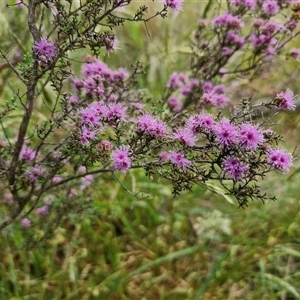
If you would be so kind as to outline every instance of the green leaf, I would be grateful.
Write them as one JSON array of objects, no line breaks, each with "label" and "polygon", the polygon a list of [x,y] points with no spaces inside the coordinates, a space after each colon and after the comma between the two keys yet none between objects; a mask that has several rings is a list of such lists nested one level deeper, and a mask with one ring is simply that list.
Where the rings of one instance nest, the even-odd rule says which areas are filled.
[{"label": "green leaf", "polygon": [[227,191],[222,187],[216,183],[217,182],[212,183],[209,181],[208,181],[203,184],[208,190],[209,190],[216,194],[221,196],[221,197],[227,201],[232,204],[236,204],[236,203],[235,199],[231,196],[229,196]]}]

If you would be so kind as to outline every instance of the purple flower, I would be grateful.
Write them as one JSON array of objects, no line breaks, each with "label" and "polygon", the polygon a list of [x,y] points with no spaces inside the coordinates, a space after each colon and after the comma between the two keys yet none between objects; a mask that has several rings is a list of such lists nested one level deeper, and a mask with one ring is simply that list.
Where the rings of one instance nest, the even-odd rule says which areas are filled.
[{"label": "purple flower", "polygon": [[238,180],[243,178],[248,170],[248,166],[247,165],[242,163],[241,161],[236,158],[230,157],[228,157],[224,160],[223,164],[224,168],[224,172],[231,178],[235,180]]},{"label": "purple flower", "polygon": [[7,193],[7,192],[3,194],[3,203],[5,203],[9,205],[12,205],[14,202],[13,197],[11,193]]},{"label": "purple flower", "polygon": [[159,158],[163,161],[165,161],[169,160],[169,153],[165,151],[162,151],[159,156],[161,157]]},{"label": "purple flower", "polygon": [[43,216],[48,214],[49,212],[49,208],[46,204],[45,206],[40,207],[35,210],[35,213],[40,216]]},{"label": "purple flower", "polygon": [[166,136],[167,132],[167,127],[165,123],[156,119],[156,118],[149,114],[145,114],[143,115],[137,119],[137,127],[140,132],[143,132],[150,135],[154,137],[160,137],[162,138]]},{"label": "purple flower", "polygon": [[269,149],[267,153],[267,162],[275,169],[284,172],[288,172],[290,167],[292,166],[292,160],[293,158],[291,154],[284,150],[276,149]]},{"label": "purple flower", "polygon": [[97,116],[102,120],[107,117],[108,109],[102,102],[93,102],[87,107],[89,108],[96,113]]},{"label": "purple flower", "polygon": [[43,178],[48,175],[48,173],[46,169],[44,167],[40,166],[36,166],[32,167],[29,167],[25,172],[25,174],[31,182],[35,182]]},{"label": "purple flower", "polygon": [[168,103],[172,111],[177,112],[179,112],[182,108],[182,106],[179,100],[177,100],[179,99],[175,97],[171,97],[168,99]]},{"label": "purple flower", "polygon": [[282,31],[283,27],[284,26],[272,20],[271,20],[269,21],[263,26],[262,31],[264,34],[268,34],[276,32],[278,32]]},{"label": "purple flower", "polygon": [[41,40],[35,42],[33,48],[36,55],[39,56],[39,60],[45,62],[49,62],[54,59],[57,55],[58,54],[58,50],[56,44],[53,42],[48,42],[46,38],[42,38]]},{"label": "purple flower", "polygon": [[100,124],[100,120],[99,115],[96,110],[92,107],[86,107],[86,108],[79,111],[79,116],[81,117],[81,121],[83,125],[94,126],[99,126]]},{"label": "purple flower", "polygon": [[73,95],[69,97],[68,100],[70,104],[76,104],[80,102],[80,100],[77,96]]},{"label": "purple flower", "polygon": [[192,131],[187,128],[185,128],[181,127],[181,128],[176,129],[176,133],[173,134],[173,139],[182,142],[187,145],[192,147],[193,146],[195,145],[196,141],[196,139]]},{"label": "purple flower", "polygon": [[174,72],[170,75],[169,80],[166,86],[167,88],[176,89],[177,89],[188,82],[188,78],[186,74],[182,73]]},{"label": "purple flower", "polygon": [[296,28],[299,21],[297,19],[293,18],[289,19],[285,24],[285,27],[291,31],[292,31]]},{"label": "purple flower", "polygon": [[183,169],[184,170],[192,164],[192,162],[185,158],[184,154],[180,152],[176,151],[170,151],[170,155],[169,158],[172,163],[176,166]]},{"label": "purple flower", "polygon": [[256,1],[254,0],[233,0],[231,1],[232,5],[239,6],[245,6],[245,7],[250,9],[254,9],[256,5]]},{"label": "purple flower", "polygon": [[81,179],[81,183],[80,190],[84,190],[85,189],[92,184],[92,183],[94,179],[95,178],[91,175],[87,175],[85,176]]},{"label": "purple flower", "polygon": [[163,0],[164,4],[169,7],[170,7],[173,12],[177,12],[181,10],[182,10],[183,0]]},{"label": "purple flower", "polygon": [[110,141],[106,140],[102,140],[99,144],[96,145],[96,149],[100,152],[107,152],[112,150],[113,149],[113,145]]},{"label": "purple flower", "polygon": [[117,46],[119,46],[119,41],[116,37],[112,36],[114,37],[106,37],[104,40],[105,49],[107,54],[109,54],[115,52],[119,49],[121,49]]},{"label": "purple flower", "polygon": [[117,121],[115,120],[125,121],[126,115],[126,107],[122,106],[123,105],[116,103],[116,104],[114,103],[109,105],[107,113],[107,119],[110,121]]},{"label": "purple flower", "polygon": [[129,76],[127,70],[123,68],[120,68],[118,69],[112,73],[113,81],[118,82],[118,81],[122,81],[128,77]]},{"label": "purple flower", "polygon": [[34,159],[36,155],[36,151],[33,150],[28,147],[26,147],[22,149],[20,153],[20,159],[24,160],[25,162],[29,162],[33,160],[34,160]]},{"label": "purple flower", "polygon": [[300,49],[296,48],[292,48],[294,49],[291,49],[289,53],[291,57],[295,58],[293,59],[299,60],[300,56]]},{"label": "purple flower", "polygon": [[225,47],[222,49],[221,56],[231,56],[234,52],[234,50],[230,48],[226,47]]},{"label": "purple flower", "polygon": [[187,122],[187,128],[194,134],[196,134],[200,132],[209,132],[213,130],[214,126],[214,122],[213,117],[209,114],[203,113],[198,115],[192,116],[190,117]]},{"label": "purple flower", "polygon": [[113,151],[112,154],[112,159],[115,171],[116,170],[125,171],[131,168],[131,160],[129,156],[129,147],[123,146],[120,147],[120,148]]},{"label": "purple flower", "polygon": [[293,110],[296,108],[295,97],[292,91],[288,89],[284,92],[282,92],[278,93],[275,100],[279,101],[278,102],[278,105],[277,105],[279,109],[286,109]]},{"label": "purple flower", "polygon": [[73,80],[73,87],[75,91],[79,91],[82,87],[83,89],[84,83],[84,81],[82,79],[76,78],[74,79]]},{"label": "purple flower", "polygon": [[227,119],[224,119],[220,121],[219,124],[215,125],[214,130],[214,132],[216,136],[217,143],[222,146],[229,146],[235,144],[237,141],[238,134],[236,126],[230,123],[231,122]]},{"label": "purple flower", "polygon": [[21,221],[21,225],[25,228],[29,228],[31,225],[31,221],[27,218],[23,218]]},{"label": "purple flower", "polygon": [[236,16],[231,15],[229,12],[225,12],[225,13],[221,15],[214,18],[212,22],[214,27],[224,27],[226,26],[232,29],[238,29],[242,28],[244,24],[240,18]]},{"label": "purple flower", "polygon": [[107,75],[110,71],[110,70],[107,65],[103,62],[99,60],[95,59],[92,60],[94,61],[84,64],[82,68],[82,72],[85,77],[88,77],[94,75],[100,75],[100,77]]},{"label": "purple flower", "polygon": [[60,176],[55,176],[52,178],[52,182],[55,183],[59,183],[64,179]]},{"label": "purple flower", "polygon": [[97,133],[97,130],[92,130],[84,126],[81,131],[81,137],[85,139],[92,140],[94,139]]},{"label": "purple flower", "polygon": [[185,96],[189,94],[192,90],[193,89],[199,86],[199,80],[195,79],[192,79],[190,80],[184,85],[182,87],[180,91],[181,91],[181,94]]},{"label": "purple flower", "polygon": [[210,91],[213,87],[213,84],[209,81],[205,81],[202,86],[203,91],[206,92]]},{"label": "purple flower", "polygon": [[228,103],[229,101],[228,97],[223,94],[218,94],[220,95],[215,95],[212,100],[212,106],[224,108]]},{"label": "purple flower", "polygon": [[97,84],[95,80],[94,79],[90,77],[91,78],[86,79],[84,82],[84,88],[87,94],[91,94],[91,95],[95,94],[97,86]]},{"label": "purple flower", "polygon": [[264,12],[268,15],[274,15],[279,11],[279,7],[277,3],[277,1],[271,0],[264,0],[262,7]]},{"label": "purple flower", "polygon": [[233,43],[240,48],[244,45],[245,41],[245,38],[237,34],[233,31],[229,31],[226,36],[226,40]]},{"label": "purple flower", "polygon": [[248,124],[247,123],[241,125],[238,135],[239,140],[243,148],[247,150],[252,151],[256,150],[259,145],[264,141],[263,136],[263,134],[260,129],[256,125]]}]

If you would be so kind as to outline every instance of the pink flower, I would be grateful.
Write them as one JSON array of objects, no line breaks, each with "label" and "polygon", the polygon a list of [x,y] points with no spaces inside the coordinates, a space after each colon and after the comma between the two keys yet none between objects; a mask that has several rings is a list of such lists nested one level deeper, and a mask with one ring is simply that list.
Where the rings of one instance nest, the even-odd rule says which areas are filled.
[{"label": "pink flower", "polygon": [[36,155],[36,151],[33,150],[28,147],[26,147],[22,149],[20,153],[20,159],[24,160],[25,162],[29,162],[33,160],[34,160],[34,159]]},{"label": "pink flower", "polygon": [[145,114],[143,115],[137,119],[137,127],[140,132],[143,132],[154,137],[158,137],[162,138],[166,136],[167,132],[167,128],[165,123],[156,119],[156,118],[149,114]]},{"label": "pink flower", "polygon": [[112,73],[113,81],[118,82],[118,81],[122,81],[128,77],[128,74],[127,70],[123,68],[120,68],[118,69]]},{"label": "pink flower", "polygon": [[91,175],[87,175],[85,176],[81,179],[81,183],[80,190],[84,190],[85,189],[90,185],[91,185],[94,179],[95,178]]},{"label": "pink flower", "polygon": [[277,3],[277,1],[271,0],[264,0],[263,3],[262,7],[264,12],[268,15],[274,15],[279,11],[279,7]]},{"label": "pink flower", "polygon": [[223,94],[218,94],[220,95],[215,95],[212,100],[212,106],[224,108],[228,103],[229,101],[228,97]]},{"label": "pink flower", "polygon": [[163,161],[165,161],[169,160],[169,153],[165,152],[167,151],[162,151],[159,156],[161,157],[159,158]]},{"label": "pink flower", "polygon": [[42,166],[39,166],[37,165],[33,167],[29,167],[25,172],[25,174],[31,182],[35,182],[39,180],[40,179],[45,178],[48,174],[47,170]]},{"label": "pink flower", "polygon": [[238,180],[243,178],[248,170],[248,166],[242,163],[236,158],[231,157],[227,157],[224,161],[223,164],[224,168],[224,172],[231,178],[235,180]]},{"label": "pink flower", "polygon": [[102,140],[99,144],[96,145],[96,149],[101,152],[107,152],[112,150],[114,146],[113,145],[110,141],[106,140]]},{"label": "pink flower", "polygon": [[81,120],[82,124],[90,126],[99,126],[100,124],[100,119],[99,115],[94,107],[86,107],[78,112],[78,113],[81,118]]},{"label": "pink flower", "polygon": [[[108,109],[102,102],[93,102],[87,107],[90,109],[95,112],[97,117],[98,117],[102,120],[107,117]],[[93,124],[96,125],[98,124]],[[93,125],[92,123],[91,125]]]},{"label": "pink flower", "polygon": [[35,210],[35,213],[40,216],[43,216],[48,214],[49,212],[49,208],[46,204],[45,206],[40,207]]},{"label": "pink flower", "polygon": [[184,128],[182,127],[177,129],[176,128],[176,133],[173,134],[173,139],[182,142],[187,145],[191,147],[195,145],[196,144],[196,140],[195,135],[194,137],[192,130],[191,132],[188,128]]},{"label": "pink flower", "polygon": [[31,225],[31,221],[27,218],[23,218],[21,221],[21,225],[25,228],[29,228]]},{"label": "pink flower", "polygon": [[237,6],[244,6],[250,9],[254,9],[256,5],[256,1],[254,0],[232,0],[231,3],[232,5]]},{"label": "pink flower", "polygon": [[81,134],[81,138],[89,140],[93,140],[95,137],[97,133],[97,130],[92,130],[84,126],[82,129]]},{"label": "pink flower", "polygon": [[236,126],[230,123],[228,119],[224,119],[220,121],[219,124],[215,125],[214,130],[214,132],[216,136],[217,143],[222,146],[229,146],[235,144],[237,141],[238,134]]},{"label": "pink flower", "polygon": [[242,124],[238,134],[239,140],[243,148],[247,150],[252,151],[256,150],[259,145],[264,141],[263,137],[263,133],[261,131],[258,127],[258,126],[250,124]]},{"label": "pink flower", "polygon": [[182,108],[182,106],[179,100],[177,100],[179,99],[175,97],[171,97],[168,99],[168,103],[172,111],[177,112],[179,112]]},{"label": "pink flower", "polygon": [[116,170],[125,171],[131,168],[131,160],[129,156],[129,147],[123,146],[120,147],[120,148],[113,151],[112,154],[112,159],[115,171]]},{"label": "pink flower", "polygon": [[170,155],[169,158],[172,163],[176,166],[183,169],[184,170],[192,164],[192,162],[185,158],[184,154],[180,152],[176,151],[170,151]]},{"label": "pink flower", "polygon": [[11,193],[5,192],[3,195],[3,203],[5,203],[9,205],[12,205],[14,202],[13,197]]},{"label": "pink flower", "polygon": [[177,89],[188,82],[188,76],[182,73],[174,72],[170,75],[169,80],[166,86],[166,87],[172,89]]},{"label": "pink flower", "polygon": [[119,41],[116,37],[112,36],[112,37],[107,36],[104,40],[105,49],[107,54],[108,54],[112,53],[117,52],[118,49],[120,49],[119,45]]},{"label": "pink flower", "polygon": [[39,59],[44,62],[49,62],[53,60],[58,54],[58,50],[56,44],[53,42],[48,42],[46,38],[42,38],[41,40],[35,42],[33,48],[36,55],[39,56]]},{"label": "pink flower", "polygon": [[293,59],[299,60],[300,56],[300,49],[296,48],[292,48],[294,49],[291,49],[289,53],[291,57],[295,58]]},{"label": "pink flower", "polygon": [[227,27],[233,29],[239,29],[243,27],[244,25],[244,24],[240,18],[236,16],[232,15],[228,12],[225,12],[225,13],[221,15],[214,18],[212,22],[214,27]]},{"label": "pink flower", "polygon": [[194,134],[196,134],[200,132],[209,132],[213,130],[214,126],[214,122],[213,117],[209,114],[203,113],[198,115],[192,116],[190,117],[187,122],[187,128]]},{"label": "pink flower", "polygon": [[278,93],[275,99],[276,100],[278,104],[277,105],[278,108],[281,109],[295,110],[296,106],[295,99],[295,97],[292,91],[288,89],[284,92],[282,92]]},{"label": "pink flower", "polygon": [[60,176],[54,176],[52,180],[53,183],[59,183],[64,179]]},{"label": "pink flower", "polygon": [[82,87],[83,89],[84,84],[83,80],[78,78],[75,78],[73,81],[73,87],[75,91],[79,91]]},{"label": "pink flower", "polygon": [[100,78],[106,75],[110,72],[110,70],[107,65],[103,62],[97,59],[93,59],[93,61],[88,63],[84,64],[82,68],[82,72],[85,77],[88,77],[93,75],[97,75],[101,76],[98,78]]},{"label": "pink flower", "polygon": [[237,34],[233,31],[229,31],[226,36],[226,40],[233,43],[240,48],[244,45],[245,41],[245,38]]},{"label": "pink flower", "polygon": [[80,100],[77,96],[73,95],[69,97],[68,100],[70,104],[76,104],[80,102]]},{"label": "pink flower", "polygon": [[183,2],[183,0],[163,0],[164,4],[169,7],[170,7],[173,12],[177,12],[182,10]]},{"label": "pink flower", "polygon": [[109,121],[118,121],[116,120],[125,121],[126,119],[126,107],[125,107],[120,104],[116,103],[117,104],[110,104],[108,108],[107,115],[108,116],[106,116]]},{"label": "pink flower", "polygon": [[267,161],[274,169],[285,172],[288,172],[290,167],[292,166],[292,159],[293,159],[291,154],[284,150],[276,149],[269,149],[267,155]]}]

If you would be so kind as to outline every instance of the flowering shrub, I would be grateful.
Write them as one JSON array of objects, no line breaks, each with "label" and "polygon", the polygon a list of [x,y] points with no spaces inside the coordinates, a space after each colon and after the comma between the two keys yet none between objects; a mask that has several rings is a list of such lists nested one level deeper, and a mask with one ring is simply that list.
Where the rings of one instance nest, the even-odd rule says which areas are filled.
[{"label": "flowering shrub", "polygon": [[[295,96],[290,90],[280,91],[267,103],[255,104],[250,97],[242,99],[238,107],[216,113],[212,107],[224,108],[231,105],[221,78],[227,77],[233,81],[240,73],[253,77],[279,53],[290,40],[300,33],[296,31],[300,9],[300,1],[241,1],[233,0],[228,2],[227,10],[209,20],[200,20],[192,45],[191,66],[184,72],[173,71],[159,102],[151,101],[140,92],[136,79],[143,70],[138,62],[129,70],[121,68],[115,70],[96,57],[102,52],[116,51],[118,43],[112,31],[102,32],[97,29],[97,24],[102,24],[104,28],[112,28],[128,21],[141,21],[146,22],[155,16],[165,17],[169,8],[171,13],[182,10],[182,1],[165,1],[162,10],[150,17],[145,17],[147,9],[144,5],[131,17],[124,17],[119,9],[128,5],[130,1],[113,1],[104,5],[97,1],[76,4],[71,1],[62,6],[61,1],[21,1],[28,15],[28,27],[33,38],[32,49],[26,55],[17,69],[10,65],[27,90],[23,95],[17,91],[13,100],[0,115],[2,124],[19,103],[23,108],[23,115],[17,137],[10,136],[3,125],[0,153],[1,188],[5,199],[6,215],[0,223],[1,230],[17,219],[23,227],[29,227],[41,218],[50,217],[52,212],[58,221],[69,210],[78,210],[78,203],[85,204],[83,198],[92,191],[91,184],[97,174],[125,172],[131,169],[144,169],[150,179],[155,175],[167,179],[173,186],[175,196],[184,190],[191,190],[194,184],[205,184],[212,180],[221,184],[226,193],[235,197],[241,207],[246,206],[249,200],[258,199],[263,200],[274,199],[261,192],[257,183],[269,172],[274,170],[286,173],[292,165],[292,155],[277,146],[281,138],[270,129],[270,118],[259,121],[259,111],[263,107],[274,112],[284,109],[296,109]],[[37,126],[32,124],[35,102],[45,87],[46,83],[50,83],[56,95],[55,103],[49,107],[50,115],[48,120]],[[87,56],[79,78],[73,74],[70,53],[88,46],[94,56]],[[281,23],[271,19],[282,11],[286,12],[284,19]],[[244,52],[242,61],[230,61],[236,54]],[[43,22],[46,17],[50,19],[51,29],[43,28]],[[1,50],[2,58],[10,64],[10,58]],[[65,87],[70,81],[72,85],[72,91]],[[35,19],[43,10],[43,19]],[[55,32],[58,37],[57,41],[51,38]],[[246,27],[246,18],[251,24]]]}]

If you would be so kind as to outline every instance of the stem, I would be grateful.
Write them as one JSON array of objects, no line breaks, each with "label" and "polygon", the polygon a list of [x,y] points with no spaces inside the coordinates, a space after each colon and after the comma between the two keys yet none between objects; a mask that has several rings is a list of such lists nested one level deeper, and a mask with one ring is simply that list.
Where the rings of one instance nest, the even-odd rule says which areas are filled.
[{"label": "stem", "polygon": [[[15,180],[16,171],[18,164],[19,159],[19,155],[22,149],[29,124],[32,114],[34,105],[34,101],[36,97],[35,90],[37,83],[37,71],[38,65],[35,63],[32,70],[32,80],[27,85],[27,89],[26,96],[27,100],[24,109],[24,114],[19,128],[19,132],[16,143],[11,163],[10,164],[10,171],[8,175],[8,179],[11,189],[12,193],[16,199],[15,200],[19,199],[16,191]],[[28,20],[27,18],[29,28],[34,40],[38,40],[40,36],[39,32],[36,26],[35,13],[36,4],[36,0],[30,0],[28,8]],[[16,211],[22,210],[23,207],[19,206],[19,209]]]}]

